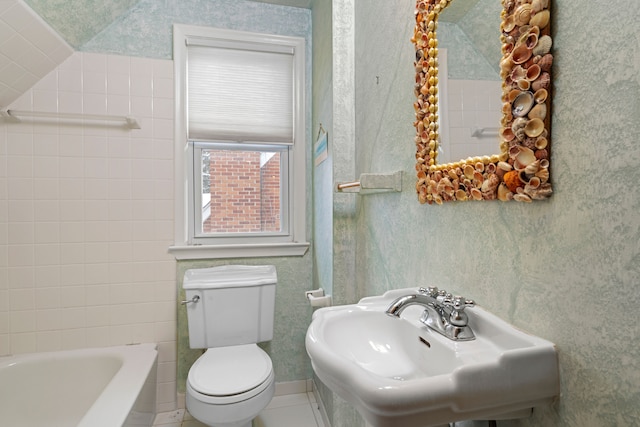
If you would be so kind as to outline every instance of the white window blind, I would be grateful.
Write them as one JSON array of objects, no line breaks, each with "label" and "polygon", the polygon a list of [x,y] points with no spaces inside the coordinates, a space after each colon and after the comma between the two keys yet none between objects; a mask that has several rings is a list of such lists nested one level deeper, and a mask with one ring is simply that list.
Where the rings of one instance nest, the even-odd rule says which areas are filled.
[{"label": "white window blind", "polygon": [[292,48],[258,46],[254,49],[246,44],[240,46],[221,40],[218,44],[214,41],[207,45],[188,42],[187,53],[188,139],[193,140],[208,140],[294,144],[294,81],[294,57]]}]

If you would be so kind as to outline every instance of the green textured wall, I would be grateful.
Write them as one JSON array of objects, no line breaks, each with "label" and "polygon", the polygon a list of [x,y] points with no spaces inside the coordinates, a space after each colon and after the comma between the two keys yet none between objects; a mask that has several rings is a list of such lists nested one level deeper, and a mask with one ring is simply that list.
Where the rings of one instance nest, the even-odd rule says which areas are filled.
[{"label": "green textured wall", "polygon": [[[587,0],[553,0],[553,33],[556,52],[552,136],[552,177],[555,193],[549,201],[531,204],[488,202],[470,202],[428,206],[418,204],[414,190],[413,97],[413,52],[409,40],[413,26],[413,1],[394,2],[372,0],[366,4],[356,1],[356,168],[364,173],[404,169],[406,176],[403,193],[359,197],[357,208],[357,266],[355,276],[360,296],[379,294],[389,289],[421,285],[437,285],[475,299],[481,305],[515,325],[557,343],[561,373],[561,396],[555,406],[536,410],[530,419],[498,423],[502,426],[583,427],[637,425],[640,421],[640,348],[635,341],[640,334],[640,325],[633,316],[640,302],[640,191],[636,184],[640,179],[640,132],[636,124],[640,113],[640,10],[634,0],[617,0],[604,3]],[[335,411],[335,425],[347,425]],[[334,287],[352,285],[334,282]]]},{"label": "green textured wall", "polygon": [[[272,341],[260,345],[271,357],[277,382],[305,380],[311,377],[312,372],[304,345],[304,341],[311,314],[311,308],[303,293],[310,288],[311,280],[310,255],[299,258],[282,258],[248,259],[216,261],[179,261],[177,272],[178,300],[183,301],[185,296],[182,287],[184,272],[192,268],[203,268],[227,264],[260,265],[272,264],[276,267],[278,279],[276,290],[276,312],[274,324],[274,337]],[[185,308],[178,303],[177,373],[178,391],[184,394],[188,370],[203,351],[189,348],[187,315]]]},{"label": "green textured wall", "polygon": [[310,38],[311,28],[310,10],[301,8],[274,5],[243,0],[170,0],[166,1],[148,0],[140,0],[133,7],[90,40],[80,46],[78,50],[94,52],[115,53],[125,55],[172,59],[172,27],[173,23],[208,26],[265,33],[272,33]]},{"label": "green textured wall", "polygon": [[55,29],[72,46],[77,49],[106,28],[115,20],[127,12],[133,6],[140,0],[111,0],[107,1],[101,0],[24,0],[28,5]]}]

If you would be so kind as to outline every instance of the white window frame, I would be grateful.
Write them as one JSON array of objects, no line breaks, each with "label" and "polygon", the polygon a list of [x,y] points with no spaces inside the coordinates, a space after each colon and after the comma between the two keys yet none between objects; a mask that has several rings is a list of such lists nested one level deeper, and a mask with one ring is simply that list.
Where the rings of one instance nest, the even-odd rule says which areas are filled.
[{"label": "white window frame", "polygon": [[[178,259],[202,259],[287,256],[302,256],[307,252],[309,244],[306,240],[306,158],[305,118],[306,114],[305,93],[305,42],[304,38],[262,34],[231,30],[183,25],[174,25],[175,115],[175,243],[168,250]],[[195,178],[201,175],[194,173],[193,146],[187,139],[186,68],[186,44],[189,38],[200,39],[213,39],[254,43],[263,45],[288,46],[294,49],[294,143],[289,149],[288,160],[289,172],[284,174],[288,179],[288,197],[289,211],[283,216],[288,217],[288,229],[283,233],[266,233],[198,239],[193,234],[197,208],[193,193]]]}]

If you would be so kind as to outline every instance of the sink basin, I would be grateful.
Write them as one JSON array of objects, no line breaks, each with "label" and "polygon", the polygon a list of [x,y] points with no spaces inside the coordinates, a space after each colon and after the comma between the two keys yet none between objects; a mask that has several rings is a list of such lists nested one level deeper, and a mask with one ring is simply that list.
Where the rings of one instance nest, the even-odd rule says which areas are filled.
[{"label": "sink basin", "polygon": [[533,407],[550,403],[560,394],[556,350],[552,343],[519,330],[479,307],[467,310],[470,325],[477,338],[471,341],[453,341],[431,330],[418,321],[424,308],[419,306],[406,307],[400,318],[388,316],[385,311],[392,301],[401,296],[418,292],[415,288],[390,291],[381,296],[362,299],[358,304],[323,308],[316,311],[306,336],[306,347],[316,374],[327,387],[356,408],[372,427],[425,427],[472,419],[504,419],[528,416]]}]

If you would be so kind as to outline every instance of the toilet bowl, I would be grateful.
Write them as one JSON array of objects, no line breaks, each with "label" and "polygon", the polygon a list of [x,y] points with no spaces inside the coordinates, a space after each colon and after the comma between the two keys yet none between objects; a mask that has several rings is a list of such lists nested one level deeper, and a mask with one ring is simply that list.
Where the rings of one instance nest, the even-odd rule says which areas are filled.
[{"label": "toilet bowl", "polygon": [[188,374],[186,394],[187,406],[190,414],[203,423],[211,427],[251,427],[251,421],[271,402],[275,389],[275,379],[271,360],[267,354],[255,344],[208,349],[193,365]]},{"label": "toilet bowl", "polygon": [[252,420],[270,403],[275,390],[275,378],[271,358],[256,344],[273,339],[275,296],[277,277],[275,266],[226,266],[186,270],[183,285],[185,292],[189,334],[189,347],[207,350],[194,363],[189,371],[186,386],[186,408],[193,417],[210,427],[251,427]]}]

